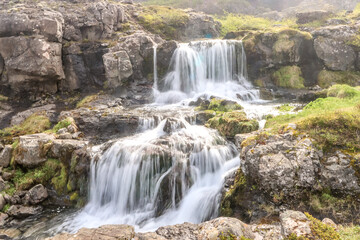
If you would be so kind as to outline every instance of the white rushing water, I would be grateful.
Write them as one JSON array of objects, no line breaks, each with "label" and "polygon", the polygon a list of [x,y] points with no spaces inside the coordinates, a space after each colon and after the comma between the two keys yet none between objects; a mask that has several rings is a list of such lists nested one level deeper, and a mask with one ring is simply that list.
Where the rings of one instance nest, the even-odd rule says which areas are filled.
[{"label": "white rushing water", "polygon": [[[177,103],[192,98],[196,98],[200,96],[204,96],[208,97],[215,96],[228,99],[247,101],[254,101],[259,99],[259,91],[255,89],[247,79],[246,62],[246,55],[241,41],[209,40],[181,44],[175,52],[170,63],[169,71],[160,84],[158,79],[155,86],[156,90],[156,103],[161,104]],[[156,72],[156,67],[153,71]]]},{"label": "white rushing water", "polygon": [[191,125],[183,119],[168,118],[160,122],[156,128],[136,135],[118,140],[107,150],[102,155],[98,161],[93,161],[91,167],[90,197],[87,206],[72,220],[63,224],[60,228],[67,231],[75,231],[82,227],[96,227],[106,224],[127,224],[134,225],[140,231],[149,231],[165,225],[187,222],[198,223],[217,216],[218,205],[221,197],[221,189],[227,172],[233,171],[239,166],[240,162],[236,148],[218,135],[216,131],[201,126]]},{"label": "white rushing water", "polygon": [[[145,117],[140,120],[138,134],[107,143],[110,147],[101,153],[98,160],[93,160],[91,165],[89,202],[84,209],[74,217],[63,223],[57,230],[74,232],[83,227],[96,227],[106,224],[127,224],[134,225],[138,231],[145,231],[154,230],[161,226],[186,222],[199,223],[217,216],[223,183],[227,175],[237,169],[240,163],[239,154],[233,144],[228,142],[219,135],[217,131],[201,126],[194,125],[193,115],[182,116],[177,105],[168,107],[169,111],[177,112],[177,116],[171,117],[165,114],[160,115],[155,118]],[[147,107],[157,112],[167,104],[178,103],[183,104],[200,96],[210,97],[215,96],[238,101],[245,106],[250,106],[246,101],[259,101],[259,92],[247,81],[246,62],[246,55],[241,41],[217,41],[200,41],[187,44],[181,44],[172,57],[168,74],[162,79],[158,79],[156,67],[156,47],[154,47],[154,85],[156,96],[156,104]]]}]

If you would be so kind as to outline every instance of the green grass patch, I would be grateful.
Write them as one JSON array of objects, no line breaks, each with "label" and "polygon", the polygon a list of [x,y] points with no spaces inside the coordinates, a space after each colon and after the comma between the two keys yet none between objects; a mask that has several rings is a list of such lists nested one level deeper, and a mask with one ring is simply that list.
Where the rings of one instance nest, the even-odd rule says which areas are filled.
[{"label": "green grass patch", "polygon": [[87,107],[88,107],[88,104],[98,99],[98,94],[93,94],[95,95],[90,95],[85,97],[80,101],[76,104],[76,108]]},{"label": "green grass patch", "polygon": [[139,23],[145,28],[152,33],[161,35],[164,38],[168,40],[173,39],[178,39],[182,32],[182,31],[189,20],[189,15],[182,10],[168,7],[160,6],[149,6],[143,10],[143,11],[139,16]]},{"label": "green grass patch", "polygon": [[303,131],[310,135],[311,138],[315,139],[317,145],[325,150],[338,149],[338,148],[354,152],[360,150],[360,90],[357,88],[351,87],[347,85],[333,85],[328,91],[328,98],[320,98],[308,104],[301,112],[294,114],[286,114],[277,116],[268,120],[266,126],[267,127],[273,130],[280,130],[285,127],[288,123],[296,123],[299,131]]},{"label": "green grass patch", "polygon": [[60,129],[65,128],[66,128],[73,123],[73,120],[71,118],[67,118],[59,122],[53,127],[52,132],[57,133]]},{"label": "green grass patch", "polygon": [[288,112],[294,110],[295,107],[289,104],[284,104],[276,108],[281,112]]},{"label": "green grass patch", "polygon": [[241,15],[230,13],[224,16],[216,16],[216,20],[220,22],[222,26],[221,33],[224,37],[228,32],[236,32],[244,30],[255,30],[277,32],[282,30],[285,28],[297,29],[298,25],[296,24],[296,20],[292,18],[281,21],[275,21],[268,19],[253,16],[249,15]]},{"label": "green grass patch", "polygon": [[342,240],[359,240],[360,238],[360,226],[350,226],[346,227],[340,227],[339,232],[340,236]]},{"label": "green grass patch", "polygon": [[28,117],[24,122],[19,125],[17,125],[0,130],[0,137],[5,137],[12,138],[17,137],[22,135],[40,133],[50,128],[51,124],[49,119],[46,115],[45,113],[35,113]]},{"label": "green grass patch", "polygon": [[319,73],[318,78],[318,82],[319,86],[323,88],[327,88],[335,84],[347,84],[353,86],[358,85],[360,82],[360,72],[342,71],[335,71],[323,70]]},{"label": "green grass patch", "polygon": [[273,74],[272,78],[277,86],[282,87],[289,88],[300,89],[304,88],[304,78],[302,77],[302,73],[301,69],[297,66],[287,66],[281,68]]},{"label": "green grass patch", "polygon": [[9,203],[5,205],[1,211],[4,213],[6,213],[10,207],[10,204]]}]

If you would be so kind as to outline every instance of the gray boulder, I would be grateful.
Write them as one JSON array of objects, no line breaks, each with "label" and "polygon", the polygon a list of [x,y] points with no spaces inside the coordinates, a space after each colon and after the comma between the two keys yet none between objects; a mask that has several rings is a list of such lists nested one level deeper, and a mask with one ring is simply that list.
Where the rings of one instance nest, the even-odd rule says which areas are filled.
[{"label": "gray boulder", "polygon": [[317,56],[322,60],[323,60],[326,67],[332,70],[339,70],[341,71],[354,70],[355,66],[356,56],[355,52],[352,47],[348,46],[342,41],[336,40],[331,38],[319,37],[314,40],[314,45]]},{"label": "gray boulder", "polygon": [[15,157],[15,162],[25,167],[35,167],[42,163],[46,161],[47,159],[46,155],[51,145],[51,142],[55,140],[55,137],[52,135],[42,133],[30,135],[20,136],[19,140],[18,152]]},{"label": "gray boulder", "polygon": [[0,210],[3,209],[6,203],[6,201],[3,195],[1,193],[0,196]]},{"label": "gray boulder", "polygon": [[322,11],[318,10],[320,11],[301,12],[297,13],[296,15],[297,21],[295,21],[299,24],[304,24],[325,19],[333,15],[333,13],[328,11]]},{"label": "gray boulder", "polygon": [[296,211],[288,210],[280,214],[280,218],[282,230],[282,234],[286,237],[291,236],[289,235],[294,234],[297,236],[308,236],[311,234],[310,221],[305,215],[304,213]]},{"label": "gray boulder", "polygon": [[10,163],[12,155],[12,150],[13,150],[11,145],[7,145],[3,148],[5,149],[0,150],[0,167],[8,167]]},{"label": "gray boulder", "polygon": [[8,209],[7,214],[15,218],[19,218],[20,219],[25,218],[30,216],[35,215],[41,212],[42,208],[41,206],[34,207],[17,205],[13,205]]},{"label": "gray boulder", "polygon": [[62,66],[61,51],[61,44],[59,43],[48,42],[42,39],[23,37],[7,37],[3,38],[0,38],[0,54],[3,58],[5,63],[6,76],[7,83],[15,92],[28,91],[34,91],[55,93],[57,90],[57,82],[64,78],[64,74]]},{"label": "gray boulder", "polygon": [[133,73],[132,65],[129,56],[126,51],[120,51],[116,52],[111,52],[104,55],[103,54],[103,58],[107,80],[108,82],[107,87],[114,88],[116,88],[123,85],[123,82],[127,80]]},{"label": "gray boulder", "polygon": [[41,184],[38,184],[29,190],[26,194],[23,201],[25,201],[25,203],[29,203],[34,205],[42,202],[48,197],[48,193],[46,188]]}]

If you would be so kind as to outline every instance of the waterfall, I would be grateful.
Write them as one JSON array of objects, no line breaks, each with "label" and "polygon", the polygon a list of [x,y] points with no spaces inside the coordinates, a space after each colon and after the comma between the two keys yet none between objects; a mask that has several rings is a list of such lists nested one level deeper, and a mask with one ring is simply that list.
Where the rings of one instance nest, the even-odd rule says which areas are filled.
[{"label": "waterfall", "polygon": [[180,44],[174,53],[170,63],[169,71],[160,84],[158,79],[156,87],[161,92],[156,97],[156,103],[174,103],[192,97],[196,97],[200,95],[215,96],[237,100],[252,101],[259,99],[259,91],[255,89],[247,79],[246,56],[243,45],[241,41],[227,40],[209,40],[207,41],[199,41]]},{"label": "waterfall", "polygon": [[88,205],[72,220],[61,225],[61,230],[75,231],[83,227],[96,227],[106,224],[127,224],[134,225],[138,231],[149,231],[165,225],[187,222],[199,223],[217,216],[219,203],[221,196],[221,191],[226,174],[239,166],[240,160],[235,146],[229,143],[214,130],[201,126],[192,125],[183,119],[173,118],[166,118],[160,122],[157,127],[130,137],[123,138],[117,141],[102,154],[99,160],[93,160],[91,166],[90,196]]},{"label": "waterfall", "polygon": [[157,63],[157,46],[158,45],[154,44],[153,49],[153,73],[154,83],[153,88],[156,90],[158,90],[158,80]]},{"label": "waterfall", "polygon": [[[228,142],[215,130],[195,125],[193,109],[187,107],[189,112],[183,111],[181,104],[161,106],[155,104],[138,111],[144,114],[139,120],[138,134],[104,144],[96,149],[103,149],[98,158],[92,160],[90,174],[90,191],[89,202],[82,211],[59,227],[60,231],[74,232],[83,227],[96,227],[106,224],[127,224],[135,226],[137,231],[145,231],[154,230],[161,226],[186,222],[199,223],[218,216],[218,209],[225,177],[239,167],[240,161],[239,154],[233,144]],[[154,87],[157,103],[176,103],[199,96],[216,96],[244,101],[252,101],[258,99],[258,92],[247,80],[246,55],[241,41],[214,40],[193,42],[180,45],[173,55],[168,74],[162,79],[157,78],[157,50],[154,46]]]}]

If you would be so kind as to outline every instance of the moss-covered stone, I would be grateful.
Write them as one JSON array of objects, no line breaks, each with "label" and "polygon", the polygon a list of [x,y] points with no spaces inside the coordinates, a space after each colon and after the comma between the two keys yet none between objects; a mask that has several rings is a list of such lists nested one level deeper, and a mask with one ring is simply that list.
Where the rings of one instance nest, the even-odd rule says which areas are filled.
[{"label": "moss-covered stone", "polygon": [[347,84],[353,86],[358,85],[360,82],[360,72],[342,71],[335,71],[323,70],[319,73],[318,78],[318,82],[319,86],[323,88],[327,88],[335,84]]},{"label": "moss-covered stone", "polygon": [[139,23],[145,27],[148,30],[153,33],[161,35],[164,38],[168,40],[174,39],[178,39],[182,31],[189,20],[189,16],[186,12],[182,10],[169,7],[157,6],[152,6],[145,8],[143,12],[139,16]]},{"label": "moss-covered stone", "polygon": [[12,142],[12,139],[19,136],[24,135],[38,133],[44,132],[44,131],[49,129],[51,125],[51,123],[45,112],[40,112],[42,113],[37,113],[33,114],[30,116],[23,122],[19,125],[17,125],[7,128],[0,130],[0,137],[3,137],[8,142]]},{"label": "moss-covered stone", "polygon": [[233,101],[226,100],[222,99],[214,98],[212,100],[211,98],[210,104],[207,106],[201,106],[199,107],[203,110],[206,110],[218,112],[230,112],[236,110],[242,110],[243,108],[241,105]]},{"label": "moss-covered stone", "polygon": [[304,79],[302,76],[302,72],[299,66],[287,66],[281,68],[272,75],[273,80],[276,85],[280,87],[290,88],[299,89],[304,88]]},{"label": "moss-covered stone", "polygon": [[234,215],[233,208],[237,205],[238,199],[238,197],[242,195],[243,191],[244,192],[247,185],[247,182],[246,177],[241,169],[239,169],[236,174],[235,180],[234,183],[226,193],[225,193],[221,202],[220,211],[221,215],[230,217]]},{"label": "moss-covered stone", "polygon": [[258,130],[259,126],[259,123],[255,120],[251,120],[247,118],[245,113],[242,111],[234,111],[230,112],[226,112],[222,114],[218,114],[217,116],[210,119],[208,121],[206,124],[207,127],[215,128],[216,129],[223,135],[228,138],[234,138],[236,134],[247,133]]},{"label": "moss-covered stone", "polygon": [[306,217],[310,220],[311,235],[310,239],[328,240],[340,240],[340,236],[338,232],[332,227],[326,224],[315,218],[308,213],[305,213]]}]

